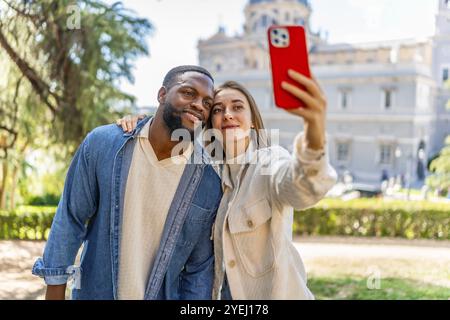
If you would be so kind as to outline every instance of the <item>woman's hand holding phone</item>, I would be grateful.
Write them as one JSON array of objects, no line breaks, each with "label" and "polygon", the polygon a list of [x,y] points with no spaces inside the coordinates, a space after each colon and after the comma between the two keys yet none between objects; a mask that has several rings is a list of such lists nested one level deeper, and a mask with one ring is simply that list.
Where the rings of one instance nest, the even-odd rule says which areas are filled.
[{"label": "woman's hand holding phone", "polygon": [[[302,101],[305,107],[290,109],[284,109],[288,112],[294,114],[303,118],[305,123],[305,136],[307,147],[314,150],[318,150],[323,148],[325,144],[325,127],[327,103],[325,95],[314,77],[309,78],[294,70],[290,69],[288,72],[289,77],[294,81],[300,85],[298,86],[294,85],[284,80],[281,84],[283,89]],[[301,88],[302,85],[305,89]]]},{"label": "woman's hand holding phone", "polygon": [[275,104],[288,112],[299,116],[303,118],[305,122],[305,136],[307,147],[316,150],[322,149],[325,144],[325,135],[326,99],[324,94],[319,85],[312,75],[310,69],[308,55],[307,37],[305,29],[301,26],[273,26],[268,29],[268,43],[271,62],[271,67]]}]

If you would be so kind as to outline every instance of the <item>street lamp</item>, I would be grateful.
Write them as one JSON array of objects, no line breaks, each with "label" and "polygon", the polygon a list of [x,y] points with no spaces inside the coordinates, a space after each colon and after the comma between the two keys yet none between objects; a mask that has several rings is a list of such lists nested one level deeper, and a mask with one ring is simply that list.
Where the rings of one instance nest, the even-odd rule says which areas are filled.
[{"label": "street lamp", "polygon": [[407,157],[406,168],[406,174],[407,192],[407,200],[411,199],[410,198],[411,179],[412,177],[411,171],[412,171],[413,156],[411,152],[409,152]]},{"label": "street lamp", "polygon": [[394,174],[396,179],[398,175],[397,171],[397,167],[399,160],[402,155],[402,152],[399,146],[397,146],[394,153],[395,157],[394,162]]}]

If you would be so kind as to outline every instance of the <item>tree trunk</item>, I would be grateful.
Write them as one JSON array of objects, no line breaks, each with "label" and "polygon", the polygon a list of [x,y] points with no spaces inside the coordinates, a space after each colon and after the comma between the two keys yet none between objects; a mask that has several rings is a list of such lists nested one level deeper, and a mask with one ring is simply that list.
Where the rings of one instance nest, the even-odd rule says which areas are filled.
[{"label": "tree trunk", "polygon": [[0,210],[1,210],[5,209],[6,197],[6,186],[8,175],[8,166],[7,161],[3,161],[2,166],[2,179],[0,189]]},{"label": "tree trunk", "polygon": [[12,210],[14,210],[15,206],[15,196],[17,183],[18,177],[18,171],[19,169],[16,165],[13,170],[11,178],[11,184],[10,193],[11,191],[10,198],[10,205],[9,209]]}]

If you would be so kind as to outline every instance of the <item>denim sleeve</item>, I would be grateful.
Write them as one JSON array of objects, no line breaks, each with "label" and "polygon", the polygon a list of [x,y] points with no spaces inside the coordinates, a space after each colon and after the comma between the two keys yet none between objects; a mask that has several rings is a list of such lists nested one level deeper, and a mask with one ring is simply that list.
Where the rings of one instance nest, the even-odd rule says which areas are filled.
[{"label": "denim sleeve", "polygon": [[88,220],[96,213],[98,194],[98,189],[95,172],[95,166],[90,163],[89,142],[89,134],[78,149],[70,165],[66,178],[64,188],[51,228],[48,240],[45,247],[44,253],[42,258],[38,258],[33,267],[32,273],[45,279],[46,284],[51,285],[58,285],[66,283],[70,277],[74,277],[76,287],[79,283],[81,269],[73,266],[77,253],[86,236]]},{"label": "denim sleeve", "polygon": [[180,300],[211,300],[212,296],[212,292],[214,275],[214,261],[213,242],[211,239],[211,234],[207,232],[203,232],[192,252],[180,276],[181,278]]}]

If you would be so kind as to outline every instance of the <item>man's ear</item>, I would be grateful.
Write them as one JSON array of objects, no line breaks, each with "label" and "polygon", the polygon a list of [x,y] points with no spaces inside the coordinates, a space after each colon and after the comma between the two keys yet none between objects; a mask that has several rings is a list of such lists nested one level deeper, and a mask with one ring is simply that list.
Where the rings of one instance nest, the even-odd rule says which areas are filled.
[{"label": "man's ear", "polygon": [[164,87],[164,86],[160,88],[158,92],[158,98],[157,98],[159,103],[162,104],[166,103],[165,102],[166,97],[167,93],[168,90]]}]

